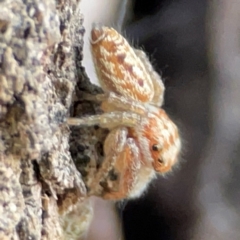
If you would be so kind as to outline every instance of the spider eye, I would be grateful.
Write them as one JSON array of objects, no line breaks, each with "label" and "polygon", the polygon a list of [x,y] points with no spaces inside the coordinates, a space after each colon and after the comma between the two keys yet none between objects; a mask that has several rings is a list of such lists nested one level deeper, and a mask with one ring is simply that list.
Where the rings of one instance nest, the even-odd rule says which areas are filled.
[{"label": "spider eye", "polygon": [[158,151],[159,150],[159,146],[157,144],[153,144],[155,145],[152,145],[152,150],[154,151]]},{"label": "spider eye", "polygon": [[162,158],[158,158],[158,162],[161,164],[164,164],[164,162]]}]

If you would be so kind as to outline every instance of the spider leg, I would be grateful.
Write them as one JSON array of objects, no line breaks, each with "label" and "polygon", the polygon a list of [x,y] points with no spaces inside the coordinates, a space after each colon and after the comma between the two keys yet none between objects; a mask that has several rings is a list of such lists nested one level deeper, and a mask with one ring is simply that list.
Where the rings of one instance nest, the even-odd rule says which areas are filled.
[{"label": "spider leg", "polygon": [[109,92],[109,93],[93,95],[85,93],[83,93],[83,98],[90,101],[95,101],[102,102],[102,110],[106,112],[116,111],[117,110],[124,111],[129,111],[137,113],[141,115],[145,115],[146,113],[146,108],[144,104],[144,103],[137,101],[133,99],[124,97],[117,94],[113,92]]},{"label": "spider leg", "polygon": [[127,137],[128,132],[127,128],[120,127],[111,131],[106,140],[104,146],[105,158],[101,167],[98,172],[94,181],[91,186],[92,194],[100,194],[103,198],[115,200],[119,199],[126,198],[129,193],[136,183],[137,177],[137,173],[141,166],[141,162],[139,156],[139,150],[137,145],[134,139]]},{"label": "spider leg", "polygon": [[128,138],[122,152],[118,155],[114,165],[111,173],[115,173],[115,178],[119,177],[117,186],[114,186],[113,181],[108,181],[108,185],[105,192],[102,195],[104,199],[118,200],[121,199],[128,197],[128,196],[133,188],[136,184],[137,180],[137,176],[141,166],[141,162],[139,158],[139,150],[137,145],[134,139],[130,138]]},{"label": "spider leg", "polygon": [[165,88],[162,80],[158,73],[156,72],[152,66],[152,65],[144,51],[138,49],[134,49],[134,50],[136,54],[141,60],[145,67],[148,73],[151,77],[154,88],[154,95],[152,100],[151,103],[160,107],[163,103],[164,92]]},{"label": "spider leg", "polygon": [[107,128],[110,129],[120,126],[133,127],[140,123],[142,119],[140,115],[136,113],[128,112],[114,111],[116,112],[107,112],[102,114],[89,116],[80,118],[68,118],[66,122],[70,125],[83,126],[91,126],[98,125],[103,128]]},{"label": "spider leg", "polygon": [[141,115],[145,115],[146,113],[146,104],[143,103],[130,98],[127,98],[123,96],[121,96],[113,92],[109,92],[111,93],[106,94],[104,98],[100,99],[102,100],[102,104],[101,106],[103,110],[103,111],[108,112],[115,111],[113,110],[128,111],[133,112]]}]

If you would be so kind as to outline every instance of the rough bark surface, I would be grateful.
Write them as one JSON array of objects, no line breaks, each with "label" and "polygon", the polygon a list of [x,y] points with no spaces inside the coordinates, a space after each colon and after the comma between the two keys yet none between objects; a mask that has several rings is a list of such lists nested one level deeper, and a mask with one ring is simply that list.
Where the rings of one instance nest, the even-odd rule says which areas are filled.
[{"label": "rough bark surface", "polygon": [[[91,134],[101,134],[100,130],[88,129],[83,132],[78,131],[71,138],[71,154],[69,150],[69,141],[70,131],[65,121],[69,115],[72,98],[77,81],[82,91],[92,92],[101,91],[89,83],[81,65],[84,28],[82,26],[83,19],[78,9],[78,1],[28,0],[24,1],[16,0],[5,0],[0,3],[0,239],[78,239],[83,237],[90,221],[92,214],[91,204],[85,197],[87,191],[81,175],[76,166],[87,176],[86,163],[92,160],[91,156],[95,156],[99,143]],[[95,112],[95,105],[79,101],[76,93],[72,110],[76,114],[83,114],[86,108],[91,113]],[[91,140],[95,139],[95,144],[90,150]]]}]

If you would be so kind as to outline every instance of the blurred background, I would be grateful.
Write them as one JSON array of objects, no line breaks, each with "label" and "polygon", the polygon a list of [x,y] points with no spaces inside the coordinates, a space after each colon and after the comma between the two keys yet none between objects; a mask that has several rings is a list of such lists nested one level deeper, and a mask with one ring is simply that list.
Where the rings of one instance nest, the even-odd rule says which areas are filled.
[{"label": "blurred background", "polygon": [[[100,22],[106,25],[121,28],[124,35],[136,46],[143,48],[149,56],[155,68],[162,77],[166,87],[165,101],[164,108],[179,126],[183,140],[183,149],[180,164],[173,172],[164,177],[160,176],[151,185],[148,191],[139,199],[122,202],[116,205],[118,210],[114,213],[113,203],[106,203],[101,200],[93,200],[97,209],[102,209],[101,213],[96,211],[93,226],[101,226],[101,219],[108,221],[101,229],[103,233],[95,227],[90,228],[89,239],[162,240],[213,240],[240,239],[240,187],[240,106],[240,1],[221,0],[217,1],[197,0],[137,0],[133,1],[115,0],[82,0],[80,8],[84,14],[86,31],[91,31],[91,22]],[[83,64],[91,80],[96,83],[92,70],[88,70],[90,56],[85,58]],[[93,20],[88,13],[93,5],[97,10]],[[113,217],[108,217],[109,211]]]}]

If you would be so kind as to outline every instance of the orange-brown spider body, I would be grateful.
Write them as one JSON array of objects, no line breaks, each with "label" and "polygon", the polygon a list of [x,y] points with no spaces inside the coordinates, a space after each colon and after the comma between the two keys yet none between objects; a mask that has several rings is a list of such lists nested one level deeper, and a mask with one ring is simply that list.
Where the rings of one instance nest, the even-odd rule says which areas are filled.
[{"label": "orange-brown spider body", "polygon": [[72,118],[68,120],[70,125],[87,125],[89,126],[97,124],[104,128],[107,128],[111,130],[104,143],[104,149],[105,159],[92,184],[93,191],[100,191],[102,195],[105,199],[119,200],[125,198],[132,198],[140,196],[157,173],[165,173],[171,170],[173,166],[177,163],[181,145],[178,130],[176,126],[167,115],[164,110],[160,108],[163,102],[164,86],[160,77],[154,70],[147,57],[143,51],[132,48],[127,41],[118,32],[111,28],[103,27],[95,27],[92,31],[91,47],[96,70],[100,83],[105,93],[96,96],[95,99],[102,102],[103,114],[86,117],[80,119]]}]

